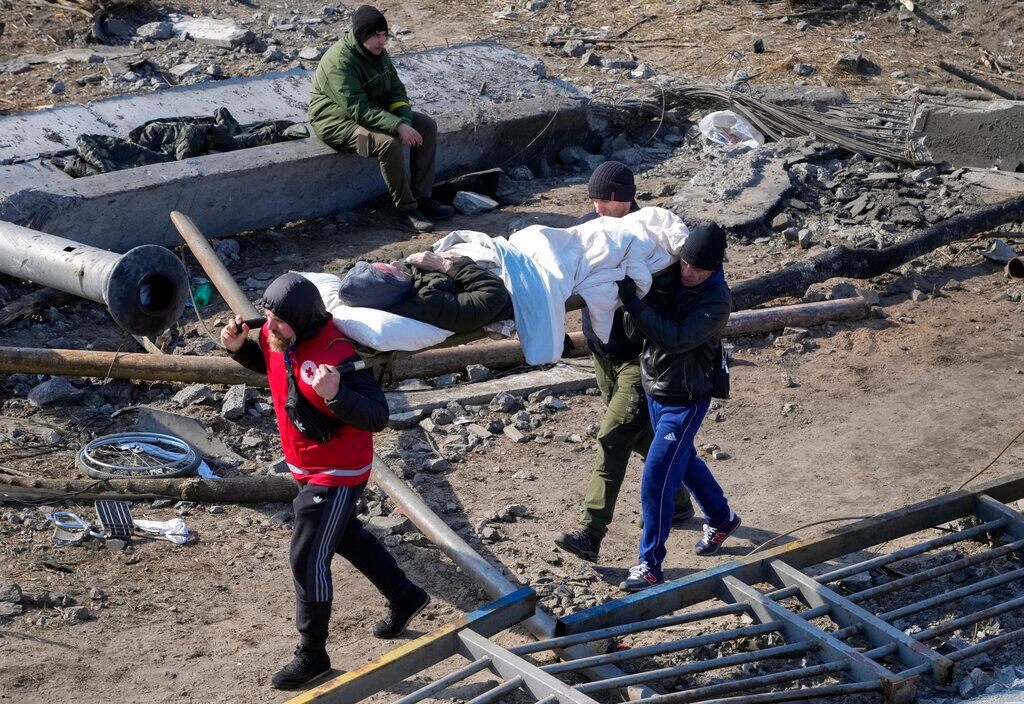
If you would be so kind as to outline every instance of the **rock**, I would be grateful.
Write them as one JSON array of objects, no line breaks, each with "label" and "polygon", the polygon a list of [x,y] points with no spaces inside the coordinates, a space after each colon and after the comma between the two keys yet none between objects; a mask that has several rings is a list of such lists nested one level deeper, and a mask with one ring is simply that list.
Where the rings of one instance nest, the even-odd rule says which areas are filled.
[{"label": "rock", "polygon": [[300,49],[298,53],[298,57],[303,60],[310,61],[319,61],[325,51],[323,48],[317,47],[307,46]]},{"label": "rock", "polygon": [[231,49],[247,44],[254,39],[254,35],[240,23],[234,20],[226,19],[217,19],[206,17],[194,17],[179,15],[169,16],[174,32],[179,36],[189,35],[195,42]]},{"label": "rock", "polygon": [[806,228],[803,228],[798,231],[797,243],[803,249],[809,249],[813,244],[813,234],[811,230]]},{"label": "rock", "polygon": [[393,548],[397,547],[402,544],[404,538],[400,535],[388,535],[384,537],[383,542],[386,547]]},{"label": "rock", "polygon": [[401,535],[415,530],[415,527],[407,516],[397,513],[391,513],[390,515],[384,516],[374,516],[369,519],[368,525],[376,529],[383,535]]},{"label": "rock", "polygon": [[500,541],[503,537],[502,533],[496,528],[492,526],[486,526],[480,533],[481,537],[484,542],[495,542]]},{"label": "rock", "polygon": [[180,391],[172,397],[172,401],[180,406],[188,406],[201,403],[212,396],[212,390],[210,386],[205,384],[193,384]]},{"label": "rock", "polygon": [[568,404],[562,400],[553,396],[547,396],[543,402],[544,407],[554,411],[559,411],[568,409]]},{"label": "rock", "polygon": [[436,457],[424,459],[421,470],[432,473],[442,473],[450,471],[453,468],[447,459]]},{"label": "rock", "polygon": [[802,76],[809,76],[813,74],[815,69],[812,65],[804,63],[795,63],[792,68],[793,72],[797,75]]},{"label": "rock", "polygon": [[797,31],[805,31],[810,27],[810,23],[806,21],[801,21],[796,25]]},{"label": "rock", "polygon": [[928,294],[918,289],[914,289],[911,293],[911,300],[915,302],[920,302],[924,301],[928,299]]},{"label": "rock", "polygon": [[83,606],[78,606],[67,609],[64,613],[63,619],[71,623],[84,623],[92,618],[92,612],[87,608]]},{"label": "rock", "polygon": [[438,389],[451,387],[458,383],[460,379],[460,375],[457,373],[448,373],[436,377],[434,381],[434,386]]},{"label": "rock", "polygon": [[89,598],[94,601],[99,601],[101,602],[106,600],[107,596],[103,590],[97,587],[92,587],[89,592]]},{"label": "rock", "polygon": [[534,175],[528,166],[523,165],[512,168],[509,174],[510,178],[516,181],[530,181],[534,180]]},{"label": "rock", "polygon": [[9,602],[0,602],[0,622],[22,615],[24,608],[21,604]]},{"label": "rock", "polygon": [[583,441],[582,437],[578,434],[571,434],[566,437],[566,442],[573,444],[581,444]]},{"label": "rock", "polygon": [[629,73],[630,77],[634,79],[645,79],[652,78],[656,73],[654,69],[647,63],[641,63]]},{"label": "rock", "polygon": [[34,387],[28,394],[28,401],[37,408],[43,408],[59,404],[73,403],[81,398],[85,392],[75,387],[65,377],[55,377]]},{"label": "rock", "polygon": [[582,56],[586,51],[586,47],[583,41],[576,39],[571,39],[566,41],[562,48],[563,53],[566,55],[574,58]]},{"label": "rock", "polygon": [[918,184],[935,178],[939,175],[936,166],[928,166],[928,167],[917,170],[911,173],[910,176],[911,180]]},{"label": "rock", "polygon": [[468,191],[458,191],[455,196],[453,203],[454,207],[462,214],[471,215],[490,211],[499,207],[499,203],[490,197]]},{"label": "rock", "polygon": [[759,38],[755,40],[752,46],[752,49],[755,54],[760,54],[765,52],[765,44],[763,38]]},{"label": "rock", "polygon": [[196,63],[184,63],[173,66],[167,72],[179,79],[181,79],[190,75],[200,72],[201,68],[200,64]]},{"label": "rock", "polygon": [[862,193],[862,194],[847,204],[847,208],[851,216],[856,217],[862,214],[869,207],[870,201],[867,193]]},{"label": "rock", "polygon": [[795,222],[791,216],[785,212],[780,213],[772,220],[771,227],[774,231],[778,232],[789,228],[795,225]]},{"label": "rock", "polygon": [[580,58],[580,65],[584,67],[587,66],[597,66],[602,64],[602,59],[595,51],[586,51]]},{"label": "rock", "polygon": [[924,220],[920,212],[915,206],[909,205],[895,207],[890,214],[890,221],[896,224],[901,225],[915,226],[922,224]]},{"label": "rock", "polygon": [[519,430],[512,426],[505,426],[502,431],[505,436],[514,442],[519,443],[523,443],[528,441],[529,437]]},{"label": "rock", "polygon": [[465,428],[468,433],[483,440],[491,438],[493,434],[490,430],[478,424],[471,423],[466,425]]},{"label": "rock", "polygon": [[452,424],[455,419],[454,414],[446,408],[437,408],[432,411],[430,418],[436,426],[443,426]]},{"label": "rock", "polygon": [[877,75],[880,71],[878,65],[869,60],[862,54],[858,52],[849,52],[839,55],[836,59],[834,65],[837,70],[866,75]]},{"label": "rock", "polygon": [[76,83],[81,86],[100,83],[106,78],[101,74],[89,74],[76,79]]},{"label": "rock", "polygon": [[506,391],[502,391],[495,395],[489,403],[488,407],[491,411],[505,413],[510,413],[521,406],[521,399]]},{"label": "rock", "polygon": [[488,431],[493,434],[502,433],[505,426],[505,423],[501,420],[495,419],[489,421],[486,426]]},{"label": "rock", "polygon": [[613,58],[605,58],[600,61],[601,68],[615,70],[631,70],[637,67],[637,62],[631,59]]},{"label": "rock", "polygon": [[174,28],[171,22],[163,21],[153,22],[142,25],[136,29],[135,34],[140,40],[156,41],[169,39],[175,36]]},{"label": "rock", "polygon": [[216,240],[211,243],[214,250],[218,257],[224,261],[231,262],[239,262],[241,258],[241,249],[237,240],[225,238]]},{"label": "rock", "polygon": [[389,416],[389,427],[398,430],[414,428],[426,412],[422,408],[410,411],[393,414]]},{"label": "rock", "polygon": [[469,382],[476,382],[483,381],[489,378],[491,373],[490,369],[484,365],[476,364],[466,366],[466,377]]},{"label": "rock", "polygon": [[728,460],[732,456],[727,452],[723,451],[719,449],[716,449],[711,452],[713,459],[720,461]]},{"label": "rock", "polygon": [[430,418],[425,418],[420,421],[418,425],[424,432],[428,433],[432,433],[437,432],[438,428],[434,421]]},{"label": "rock", "polygon": [[20,585],[15,582],[8,580],[0,580],[0,603],[20,603],[23,597]]},{"label": "rock", "polygon": [[29,72],[32,68],[30,63],[25,59],[21,57],[17,57],[0,65],[0,74],[7,73],[13,75],[19,75]]},{"label": "rock", "polygon": [[499,519],[506,522],[512,522],[517,518],[529,517],[531,514],[529,507],[524,504],[518,503],[506,505],[499,513]]},{"label": "rock", "polygon": [[64,94],[66,90],[65,85],[62,81],[56,81],[50,88],[50,93],[54,95],[60,95]]},{"label": "rock", "polygon": [[221,413],[222,417],[231,420],[240,418],[245,415],[246,399],[246,384],[238,384],[230,387],[224,396]]},{"label": "rock", "polygon": [[547,7],[547,2],[544,0],[529,0],[525,3],[524,8],[529,11],[538,11],[543,9]]},{"label": "rock", "polygon": [[428,391],[434,388],[422,379],[418,378],[410,378],[400,382],[394,387],[398,391],[404,392],[413,391]]},{"label": "rock", "polygon": [[261,56],[268,63],[277,63],[285,60],[286,58],[284,54],[278,46],[272,45],[265,50]]},{"label": "rock", "polygon": [[517,18],[518,15],[512,7],[506,7],[504,10],[496,12],[492,15],[496,19],[504,19],[511,20]]}]

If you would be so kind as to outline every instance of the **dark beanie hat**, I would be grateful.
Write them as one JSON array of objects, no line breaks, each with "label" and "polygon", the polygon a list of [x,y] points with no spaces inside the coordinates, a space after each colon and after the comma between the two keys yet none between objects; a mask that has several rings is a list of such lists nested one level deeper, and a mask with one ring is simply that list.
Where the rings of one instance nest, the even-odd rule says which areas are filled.
[{"label": "dark beanie hat", "polygon": [[389,31],[388,23],[384,15],[375,7],[368,5],[362,5],[355,10],[352,16],[352,32],[356,39],[361,43],[366,41],[378,32],[385,32]]},{"label": "dark beanie hat", "polygon": [[296,273],[290,272],[280,276],[269,285],[263,296],[262,305],[291,327],[300,341],[310,338],[317,334],[330,319],[319,291],[312,282]]},{"label": "dark beanie hat", "polygon": [[588,185],[588,194],[591,199],[630,202],[635,199],[636,189],[633,172],[623,163],[615,161],[608,161],[599,165],[591,175]]},{"label": "dark beanie hat", "polygon": [[682,260],[697,268],[713,271],[718,269],[723,265],[726,247],[726,233],[718,224],[711,222],[700,224],[691,229],[682,247],[680,255]]}]

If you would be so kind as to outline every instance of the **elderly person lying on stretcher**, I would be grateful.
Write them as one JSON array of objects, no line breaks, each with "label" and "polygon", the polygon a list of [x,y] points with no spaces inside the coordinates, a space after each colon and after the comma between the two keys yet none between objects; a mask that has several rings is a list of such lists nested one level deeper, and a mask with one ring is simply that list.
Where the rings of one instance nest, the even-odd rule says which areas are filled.
[{"label": "elderly person lying on stretcher", "polygon": [[496,320],[512,319],[513,315],[510,295],[501,279],[469,258],[452,252],[436,253],[428,251],[410,255],[406,260],[387,263],[356,262],[342,280],[337,293],[340,302],[352,307],[373,308],[422,322],[456,333],[475,331]]}]

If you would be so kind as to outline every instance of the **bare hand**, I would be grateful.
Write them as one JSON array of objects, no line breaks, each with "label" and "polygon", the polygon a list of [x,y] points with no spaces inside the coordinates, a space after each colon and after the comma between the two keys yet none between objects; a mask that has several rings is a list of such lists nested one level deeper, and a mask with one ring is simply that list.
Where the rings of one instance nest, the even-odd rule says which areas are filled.
[{"label": "bare hand", "polygon": [[403,144],[412,147],[418,147],[422,145],[423,141],[422,135],[414,128],[402,122],[397,129],[397,134]]},{"label": "bare hand", "polygon": [[325,400],[331,400],[337,395],[340,387],[340,374],[336,367],[321,364],[316,371],[311,385],[315,392]]},{"label": "bare hand", "polygon": [[450,267],[451,263],[449,260],[431,251],[426,251],[408,256],[408,261],[418,268],[425,271],[440,272],[445,272]]},{"label": "bare hand", "polygon": [[232,353],[238,352],[245,342],[250,331],[248,325],[244,324],[243,319],[240,315],[236,315],[233,320],[229,321],[222,329],[220,333],[220,341],[223,347],[228,351]]}]

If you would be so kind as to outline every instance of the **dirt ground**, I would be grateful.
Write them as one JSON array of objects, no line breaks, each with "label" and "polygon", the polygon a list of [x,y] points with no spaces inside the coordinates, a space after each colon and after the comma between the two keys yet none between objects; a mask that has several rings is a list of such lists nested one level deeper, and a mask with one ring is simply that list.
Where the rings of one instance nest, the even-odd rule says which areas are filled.
[{"label": "dirt ground", "polygon": [[[796,352],[767,335],[736,339],[731,399],[720,403],[699,432],[698,446],[717,445],[730,458],[708,461],[745,524],[721,555],[701,559],[691,553],[701,522],[672,532],[667,575],[674,579],[722,563],[804,523],[875,514],[954,490],[991,460],[1020,431],[1024,369],[1024,309],[1000,269],[963,243],[925,257],[914,269],[932,294],[918,301],[897,286],[905,271],[861,283],[881,293],[879,313],[869,320],[812,327],[806,351]],[[134,517],[165,520],[181,515],[197,539],[187,546],[137,539],[126,552],[51,545],[47,506],[0,503],[0,579],[20,584],[25,612],[0,623],[0,702],[267,702],[289,697],[268,687],[269,674],[289,658],[294,645],[294,597],[287,557],[290,528],[286,506],[134,505]],[[689,1],[624,5],[554,1],[538,14],[517,8],[517,20],[494,20],[507,3],[380,3],[394,24],[414,30],[396,45],[407,50],[490,37],[544,57],[551,73],[589,84],[596,74],[534,43],[550,26],[625,29],[648,13],[659,16],[630,32],[632,38],[670,37],[673,47],[665,40],[631,43],[627,49],[662,73],[689,74],[720,84],[730,71],[743,67],[759,82],[793,82],[792,62],[822,63],[811,80],[866,94],[887,94],[900,82],[955,85],[934,65],[942,56],[980,71],[982,47],[998,56],[1013,55],[1024,29],[1020,3],[920,3],[927,18],[899,21],[899,3],[860,3],[852,16],[831,4],[804,29],[796,29],[805,4]],[[560,396],[569,408],[546,416],[538,431],[551,442],[516,444],[499,435],[442,474],[415,473],[415,487],[443,518],[481,552],[538,590],[556,616],[620,596],[617,585],[637,557],[640,461],[634,457],[598,566],[585,564],[553,547],[554,534],[574,525],[595,452],[587,430],[601,415],[601,398],[579,392]],[[39,378],[0,377],[0,468],[52,477],[74,477],[74,454],[88,437],[132,427],[133,415],[115,410],[143,403],[196,416],[247,459],[235,472],[259,473],[278,456],[273,419],[265,414],[229,421],[220,416],[221,386],[208,402],[182,410],[169,399],[181,385],[93,383],[75,405],[38,411],[24,397]],[[426,248],[439,234],[408,237],[371,205],[355,213],[238,236],[242,257],[230,270],[254,295],[270,278],[291,268],[337,271],[350,260],[406,254]],[[514,204],[484,215],[459,218],[453,226],[501,235],[535,221],[562,227],[587,210],[585,175],[519,182]],[[351,670],[397,646],[368,634],[384,606],[367,582],[337,561],[330,655],[336,670]],[[392,548],[399,562],[434,598],[407,637],[430,631],[487,601],[480,589],[435,548],[412,538]],[[2,329],[4,345],[136,350],[96,304],[77,301]],[[18,0],[0,0],[5,30],[0,39],[0,59],[80,45],[88,24]],[[0,109],[11,111],[88,99],[124,90],[112,84],[76,85],[74,78],[96,70],[70,64],[61,75],[39,69],[0,77]],[[727,277],[738,281],[823,250],[777,247],[752,239],[731,240]],[[173,9],[249,20],[253,13],[318,15],[322,1],[216,3],[181,0]],[[868,33],[857,45],[883,67],[876,78],[832,74],[830,57],[851,46],[855,30]],[[694,173],[696,158],[640,178],[646,205],[664,205],[664,187]],[[377,435],[377,449],[396,469],[413,474],[402,458],[423,432],[390,430]],[[161,341],[179,353],[209,353],[214,346],[192,321]],[[475,528],[509,504],[524,504],[529,515],[500,525],[500,540],[483,544]],[[258,55],[211,54],[230,75],[253,75],[271,69]],[[1024,466],[1024,444],[1017,443],[977,481],[1018,473]],[[225,307],[218,300],[203,313],[213,333]],[[340,20],[318,28],[320,44],[345,30]],[[285,45],[301,46],[293,32],[264,29]],[[153,8],[124,16],[136,25],[159,16]],[[1019,650],[992,654],[997,666],[1019,661]],[[802,540],[819,535],[842,522],[801,531]],[[4,278],[12,298],[32,288]],[[48,93],[56,74],[68,87],[62,96]],[[92,518],[91,504],[71,502],[68,508]],[[754,55],[749,45],[764,36],[768,51]],[[556,585],[573,586],[572,597],[559,597]]]}]

